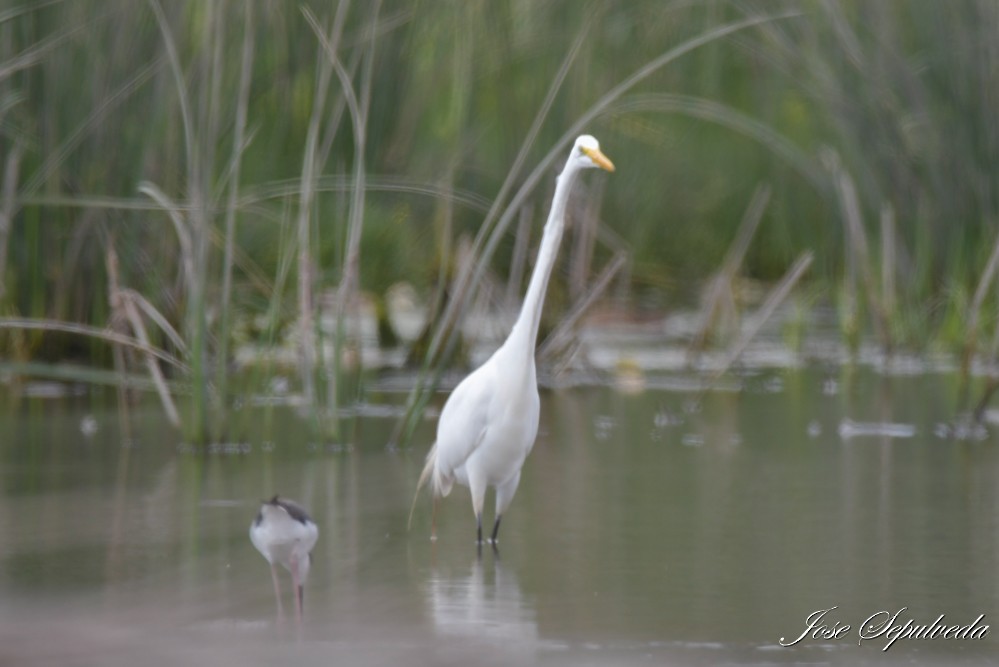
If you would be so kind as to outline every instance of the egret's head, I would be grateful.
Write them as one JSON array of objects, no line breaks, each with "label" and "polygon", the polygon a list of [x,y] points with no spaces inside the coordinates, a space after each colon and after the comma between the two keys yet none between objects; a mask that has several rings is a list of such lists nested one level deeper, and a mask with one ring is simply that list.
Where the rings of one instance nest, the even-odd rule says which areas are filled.
[{"label": "egret's head", "polygon": [[570,156],[570,161],[575,163],[580,168],[600,168],[610,172],[615,170],[613,163],[601,152],[598,141],[593,136],[587,135],[583,135],[578,137],[575,143]]}]

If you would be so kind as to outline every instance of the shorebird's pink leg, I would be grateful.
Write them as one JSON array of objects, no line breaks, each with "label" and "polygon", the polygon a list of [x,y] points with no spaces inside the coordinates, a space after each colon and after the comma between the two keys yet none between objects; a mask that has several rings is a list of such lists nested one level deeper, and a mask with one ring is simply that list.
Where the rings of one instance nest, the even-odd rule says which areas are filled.
[{"label": "shorebird's pink leg", "polygon": [[302,586],[299,580],[297,562],[293,558],[289,568],[291,573],[295,600],[295,605],[296,621],[301,624],[303,609],[303,603]]},{"label": "shorebird's pink leg", "polygon": [[281,599],[281,594],[278,573],[275,565],[271,563],[271,574],[277,603],[278,615],[279,619],[283,618],[283,607]]}]

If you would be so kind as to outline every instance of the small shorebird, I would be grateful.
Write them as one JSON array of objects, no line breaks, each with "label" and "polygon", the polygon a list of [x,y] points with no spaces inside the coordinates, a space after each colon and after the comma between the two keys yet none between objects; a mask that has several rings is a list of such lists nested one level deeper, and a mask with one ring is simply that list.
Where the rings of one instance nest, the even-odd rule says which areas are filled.
[{"label": "small shorebird", "polygon": [[318,527],[303,507],[292,501],[275,495],[271,500],[262,502],[259,512],[250,527],[249,535],[254,546],[269,562],[280,615],[282,611],[281,596],[276,565],[281,564],[291,573],[296,603],[296,617],[301,618],[304,608],[304,583],[310,571],[311,558],[310,553],[318,539]]}]

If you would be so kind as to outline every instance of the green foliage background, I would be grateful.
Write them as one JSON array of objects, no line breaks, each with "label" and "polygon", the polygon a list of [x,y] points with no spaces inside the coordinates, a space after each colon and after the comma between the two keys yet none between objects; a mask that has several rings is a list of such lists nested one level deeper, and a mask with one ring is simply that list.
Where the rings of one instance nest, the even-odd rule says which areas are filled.
[{"label": "green foliage background", "polygon": [[[819,286],[835,286],[846,272],[842,213],[822,155],[833,151],[856,183],[869,236],[877,248],[879,213],[890,206],[897,226],[896,266],[900,296],[925,335],[946,331],[947,302],[973,289],[995,240],[998,201],[996,184],[999,6],[988,0],[787,0],[619,1],[529,0],[451,2],[387,0],[349,6],[339,56],[356,80],[371,20],[378,20],[365,160],[369,180],[361,263],[361,288],[376,294],[402,278],[428,294],[437,278],[443,197],[381,188],[385,184],[452,189],[464,198],[452,209],[456,231],[474,234],[505,178],[565,56],[582,33],[584,42],[529,154],[527,171],[604,94],[650,60],[687,40],[726,23],[764,14],[775,19],[708,43],[653,74],[600,114],[589,128],[619,167],[604,189],[601,217],[633,250],[631,285],[635,303],[663,307],[689,297],[719,265],[754,189],[762,180],[774,188],[771,203],[743,270],[750,277],[773,281],[806,249],[817,253],[810,279]],[[165,213],[137,192],[140,182],[152,182],[179,203],[191,195],[183,122],[165,44],[150,3],[133,0],[22,1],[0,4],[0,164],[21,143],[16,214],[9,229],[3,313],[105,325],[109,316],[105,254],[109,242],[119,251],[123,283],[139,291],[170,320],[179,323],[186,308],[177,243]],[[275,287],[288,293],[278,309],[294,317],[295,271],[283,282],[276,279],[283,256],[290,256],[302,156],[322,52],[301,7],[329,23],[337,3],[254,0],[254,65],[248,112],[249,142],[242,159],[234,309],[245,316],[266,311]],[[163,2],[195,120],[195,143],[211,203],[209,221],[216,234],[208,262],[206,309],[218,307],[222,222],[240,69],[245,5],[231,0]],[[349,118],[344,114],[321,167],[322,177],[345,187],[322,191],[314,202],[314,234],[321,284],[334,285],[340,276],[354,147]],[[104,346],[61,335],[35,333],[10,348],[35,357],[100,356]],[[533,195],[536,219],[545,212],[554,170]],[[512,234],[492,262],[503,276],[513,247]],[[324,122],[342,90],[333,77]]]}]

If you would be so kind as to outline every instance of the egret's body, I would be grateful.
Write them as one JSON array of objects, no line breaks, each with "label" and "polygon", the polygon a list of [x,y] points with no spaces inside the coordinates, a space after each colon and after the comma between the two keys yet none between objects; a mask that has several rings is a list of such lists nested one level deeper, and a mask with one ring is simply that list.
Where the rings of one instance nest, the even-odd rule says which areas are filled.
[{"label": "egret's body", "polygon": [[469,488],[477,522],[478,542],[482,543],[482,513],[486,488],[496,488],[495,520],[491,541],[496,542],[501,517],[516,492],[524,462],[532,448],[537,434],[540,407],[534,353],[546,289],[562,237],[568,199],[576,176],[582,169],[597,167],[613,171],[613,164],[600,152],[598,141],[586,134],[577,139],[557,183],[549,218],[545,226],[537,260],[520,313],[507,339],[485,363],[465,378],[450,395],[439,418],[436,442],[429,453],[418,487],[429,481],[435,498],[448,495],[455,481]]},{"label": "egret's body", "polygon": [[301,616],[304,605],[304,584],[310,571],[311,559],[310,553],[318,538],[318,528],[303,507],[290,500],[274,496],[271,500],[263,502],[249,532],[251,542],[270,564],[279,613],[282,607],[279,582],[276,568],[278,564],[284,566],[291,574],[296,602],[296,615]]}]

